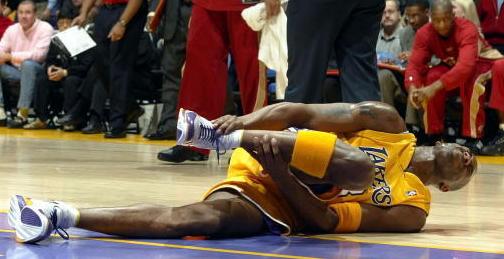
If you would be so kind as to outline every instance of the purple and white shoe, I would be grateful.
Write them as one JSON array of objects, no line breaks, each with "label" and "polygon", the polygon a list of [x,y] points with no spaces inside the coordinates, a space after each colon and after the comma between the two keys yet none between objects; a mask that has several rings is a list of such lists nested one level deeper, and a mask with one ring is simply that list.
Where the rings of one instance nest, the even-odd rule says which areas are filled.
[{"label": "purple and white shoe", "polygon": [[23,243],[36,243],[49,237],[53,231],[60,235],[63,239],[68,239],[70,235],[64,230],[75,225],[79,214],[76,209],[62,202],[52,202],[38,201],[35,203],[24,207],[21,211],[19,219],[16,225],[16,241]]},{"label": "purple and white shoe", "polygon": [[20,216],[20,220],[16,227],[16,241],[23,243],[35,243],[42,240],[47,239],[54,230],[54,226],[50,219],[39,209],[34,208],[30,206],[27,206],[22,209]]},{"label": "purple and white shoe", "polygon": [[10,197],[9,201],[9,205],[8,222],[9,226],[15,229],[16,227],[17,222],[19,222],[20,218],[21,211],[25,206],[32,205],[34,201],[35,202],[39,202],[37,200],[33,200],[30,198],[25,196],[19,195],[14,195]]},{"label": "purple and white shoe", "polygon": [[189,110],[180,109],[177,125],[177,145],[191,146],[203,149],[216,150],[216,152],[229,150],[235,148],[227,135],[221,135],[217,134],[215,127],[210,121]]}]

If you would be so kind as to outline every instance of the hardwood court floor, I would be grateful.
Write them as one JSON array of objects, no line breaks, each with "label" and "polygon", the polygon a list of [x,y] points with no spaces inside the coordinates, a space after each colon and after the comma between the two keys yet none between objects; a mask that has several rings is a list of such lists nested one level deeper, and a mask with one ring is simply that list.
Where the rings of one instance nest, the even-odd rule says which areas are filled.
[{"label": "hardwood court floor", "polygon": [[[0,127],[0,201],[0,208],[5,212],[8,208],[7,199],[14,194],[21,194],[36,198],[62,200],[76,205],[80,207],[117,206],[148,202],[176,206],[199,200],[204,192],[212,185],[225,177],[226,163],[219,164],[215,161],[177,164],[164,163],[156,159],[157,152],[175,143],[169,141],[161,142],[148,142],[136,135],[131,135],[125,140],[105,141],[101,135],[87,136],[77,133],[64,133],[52,130],[36,131],[10,130]],[[479,172],[468,186],[458,192],[442,193],[431,188],[433,198],[432,209],[425,228],[420,234],[382,234],[320,235],[309,239],[346,241],[369,245],[374,244],[482,252],[493,254],[497,257],[504,256],[504,157],[493,158],[479,157],[480,165]]]}]

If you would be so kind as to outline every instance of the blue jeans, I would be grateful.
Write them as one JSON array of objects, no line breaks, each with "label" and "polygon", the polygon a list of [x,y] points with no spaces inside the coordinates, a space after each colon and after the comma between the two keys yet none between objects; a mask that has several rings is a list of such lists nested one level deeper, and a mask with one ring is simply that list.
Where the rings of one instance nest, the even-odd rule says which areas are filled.
[{"label": "blue jeans", "polygon": [[2,80],[6,80],[12,82],[20,82],[20,91],[18,103],[17,108],[29,108],[33,100],[35,85],[38,73],[40,73],[43,69],[42,65],[39,63],[31,60],[27,60],[22,63],[20,68],[18,68],[8,64],[0,65],[0,106],[4,106],[3,89]]}]

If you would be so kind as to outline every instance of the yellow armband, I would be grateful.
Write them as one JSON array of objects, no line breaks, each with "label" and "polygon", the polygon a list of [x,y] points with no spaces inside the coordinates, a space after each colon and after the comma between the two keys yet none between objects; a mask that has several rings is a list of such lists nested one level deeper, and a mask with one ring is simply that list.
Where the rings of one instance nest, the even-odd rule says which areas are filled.
[{"label": "yellow armband", "polygon": [[327,168],[331,160],[337,137],[335,134],[316,131],[299,131],[296,139],[293,153],[290,165],[296,168],[311,176],[321,179],[325,176]]}]

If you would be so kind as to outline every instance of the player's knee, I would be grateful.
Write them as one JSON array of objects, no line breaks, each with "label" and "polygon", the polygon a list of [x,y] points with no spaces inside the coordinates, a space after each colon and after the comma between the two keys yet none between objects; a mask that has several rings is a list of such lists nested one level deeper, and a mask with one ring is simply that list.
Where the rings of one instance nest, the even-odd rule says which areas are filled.
[{"label": "player's knee", "polygon": [[221,223],[221,213],[207,204],[201,203],[196,205],[174,208],[171,213],[170,221],[166,222],[162,217],[158,220],[163,223],[163,227],[167,233],[175,231],[187,235],[211,235],[219,231]]}]

